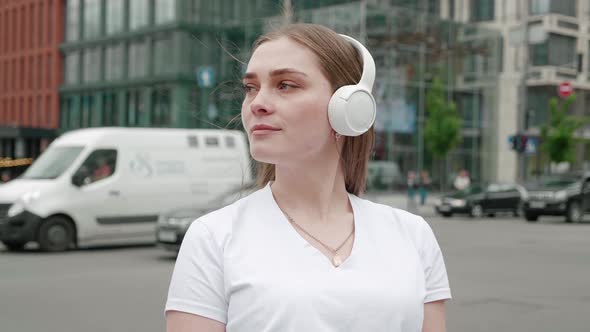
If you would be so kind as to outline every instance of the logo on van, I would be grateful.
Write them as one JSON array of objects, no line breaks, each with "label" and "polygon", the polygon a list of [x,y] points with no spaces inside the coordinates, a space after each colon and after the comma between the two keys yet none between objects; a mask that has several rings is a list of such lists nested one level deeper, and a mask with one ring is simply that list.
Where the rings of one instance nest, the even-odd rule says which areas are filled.
[{"label": "logo on van", "polygon": [[139,154],[139,153],[135,155],[135,158],[130,161],[129,166],[131,172],[139,176],[145,177],[149,177],[153,175],[153,170],[149,160],[149,156],[146,154]]}]

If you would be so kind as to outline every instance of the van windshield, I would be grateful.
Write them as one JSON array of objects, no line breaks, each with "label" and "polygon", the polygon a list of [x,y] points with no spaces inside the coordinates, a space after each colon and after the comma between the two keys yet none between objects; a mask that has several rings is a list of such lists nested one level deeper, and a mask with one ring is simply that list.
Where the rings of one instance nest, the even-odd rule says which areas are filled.
[{"label": "van windshield", "polygon": [[67,168],[71,166],[73,162],[83,150],[83,146],[59,146],[55,147],[49,147],[27,170],[21,177],[23,179],[54,179],[60,176]]}]

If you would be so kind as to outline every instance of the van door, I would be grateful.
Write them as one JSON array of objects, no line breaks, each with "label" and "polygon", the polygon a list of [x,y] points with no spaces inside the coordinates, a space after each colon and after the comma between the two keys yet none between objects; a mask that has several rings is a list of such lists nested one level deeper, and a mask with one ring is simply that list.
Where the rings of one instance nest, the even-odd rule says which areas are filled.
[{"label": "van door", "polygon": [[116,149],[96,149],[88,155],[86,159],[74,174],[71,182],[80,190],[72,199],[71,205],[74,216],[80,216],[77,221],[88,223],[80,227],[85,230],[79,233],[80,239],[85,242],[104,243],[126,243],[130,235],[124,231],[124,225],[129,219],[124,191],[120,184],[120,176],[117,170],[118,154]]}]

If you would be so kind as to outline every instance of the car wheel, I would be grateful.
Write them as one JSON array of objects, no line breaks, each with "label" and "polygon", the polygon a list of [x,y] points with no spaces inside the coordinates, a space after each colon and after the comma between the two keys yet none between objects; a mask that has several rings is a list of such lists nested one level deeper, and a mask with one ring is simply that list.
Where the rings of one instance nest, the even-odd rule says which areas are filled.
[{"label": "car wheel", "polygon": [[522,203],[519,203],[515,210],[513,211],[513,215],[516,217],[520,217],[520,216],[524,215],[523,208],[524,210],[524,208]]},{"label": "car wheel", "polygon": [[19,251],[23,250],[26,243],[27,242],[19,242],[3,241],[4,246],[10,251]]},{"label": "car wheel", "polygon": [[453,216],[451,215],[453,214],[449,212],[446,212],[442,213],[442,216],[446,218]]},{"label": "car wheel", "polygon": [[583,215],[582,211],[578,202],[574,201],[569,204],[567,208],[566,215],[566,222],[570,223],[575,222],[573,223],[577,223],[581,221],[583,217]]},{"label": "car wheel", "polygon": [[65,251],[73,242],[74,229],[70,221],[66,218],[55,216],[56,217],[51,217],[42,223],[39,229],[38,236],[38,242],[42,251],[51,251],[49,252]]},{"label": "car wheel", "polygon": [[524,215],[526,220],[530,222],[534,222],[538,221],[539,216],[535,214],[526,212],[525,213]]},{"label": "car wheel", "polygon": [[471,217],[477,218],[481,218],[484,214],[483,207],[479,204],[474,204],[471,208],[470,213]]}]

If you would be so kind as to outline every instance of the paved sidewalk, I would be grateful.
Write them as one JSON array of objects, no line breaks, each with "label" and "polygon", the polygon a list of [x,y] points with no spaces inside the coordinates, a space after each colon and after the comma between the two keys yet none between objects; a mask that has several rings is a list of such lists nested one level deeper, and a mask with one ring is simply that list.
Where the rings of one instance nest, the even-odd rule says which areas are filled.
[{"label": "paved sidewalk", "polygon": [[426,203],[423,207],[419,205],[419,197],[415,197],[416,202],[414,208],[410,207],[409,206],[408,198],[406,192],[370,192],[365,195],[365,198],[377,203],[383,204],[412,212],[425,218],[428,218],[436,216],[435,208],[435,203],[440,197],[438,193],[430,194],[428,195]]}]

